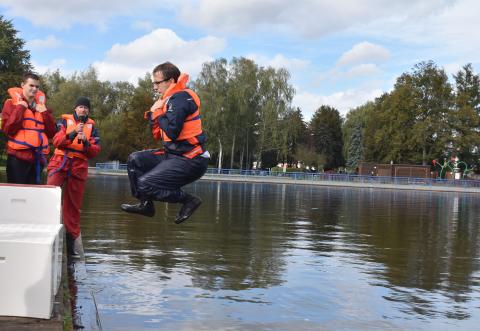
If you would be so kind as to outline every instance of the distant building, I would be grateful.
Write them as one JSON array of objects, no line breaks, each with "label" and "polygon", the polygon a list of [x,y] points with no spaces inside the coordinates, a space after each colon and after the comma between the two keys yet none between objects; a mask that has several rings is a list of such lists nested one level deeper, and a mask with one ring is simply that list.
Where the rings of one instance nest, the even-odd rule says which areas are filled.
[{"label": "distant building", "polygon": [[370,162],[361,162],[358,167],[359,171],[359,175],[375,176],[396,177],[402,177],[425,178],[431,178],[431,169],[430,165],[420,165],[398,164],[378,164]]}]

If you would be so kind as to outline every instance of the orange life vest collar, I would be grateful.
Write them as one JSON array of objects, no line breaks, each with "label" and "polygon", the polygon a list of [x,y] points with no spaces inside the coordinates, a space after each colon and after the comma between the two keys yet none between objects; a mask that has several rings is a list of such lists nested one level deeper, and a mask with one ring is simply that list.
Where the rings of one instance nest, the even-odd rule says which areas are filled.
[{"label": "orange life vest collar", "polygon": [[[189,78],[188,74],[184,73],[181,73],[176,83],[170,85],[167,89],[163,94],[161,100],[165,100],[164,106],[155,110],[152,115],[152,120],[154,120],[165,113],[166,111],[166,106],[168,102],[168,99],[174,94],[183,91],[191,91],[186,88]],[[199,107],[200,103],[200,102],[197,96],[198,102],[197,106]]]},{"label": "orange life vest collar", "polygon": [[167,89],[163,94],[162,96],[162,100],[166,100],[174,94],[181,91],[185,90],[189,79],[189,75],[185,73],[181,73],[176,83],[170,85]]},{"label": "orange life vest collar", "polygon": [[[16,105],[19,103],[19,97],[25,98],[23,95],[23,89],[19,87],[12,87],[7,90],[8,93],[11,99],[13,104]],[[35,96],[34,100],[36,104],[45,104],[46,100],[45,94],[42,91],[38,90]]]}]

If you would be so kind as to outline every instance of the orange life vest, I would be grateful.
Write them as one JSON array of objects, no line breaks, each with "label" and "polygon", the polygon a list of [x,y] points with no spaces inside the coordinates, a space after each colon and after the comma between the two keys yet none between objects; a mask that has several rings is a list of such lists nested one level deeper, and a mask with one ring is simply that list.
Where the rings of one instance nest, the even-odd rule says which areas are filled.
[{"label": "orange life vest", "polygon": [[[9,136],[8,147],[15,150],[34,149],[44,154],[49,154],[49,148],[48,139],[44,131],[45,127],[42,114],[27,108],[23,114],[23,121],[22,128],[17,132],[15,136]],[[9,88],[8,92],[14,105],[18,105],[20,95],[21,97],[23,92],[22,88]],[[39,90],[35,97],[35,102],[45,104],[45,94]]]},{"label": "orange life vest", "polygon": [[[169,98],[176,93],[183,91],[187,92],[190,95],[197,106],[197,111],[191,114],[186,117],[181,131],[179,135],[176,139],[176,141],[186,141],[195,147],[182,155],[188,158],[192,158],[203,153],[204,152],[196,137],[203,133],[202,129],[200,113],[200,100],[197,94],[191,90],[186,88],[189,77],[186,73],[182,73],[175,84],[170,85],[169,87],[162,96],[162,100],[165,100],[163,107],[155,110],[150,118],[154,120],[167,112],[168,102]],[[153,130],[153,134],[156,139],[160,138],[167,143],[172,141],[159,126]],[[148,111],[144,115],[147,118]]]},{"label": "orange life vest", "polygon": [[[186,84],[188,81],[188,75],[183,73],[179,77],[176,83],[171,85],[165,92],[161,99],[166,101],[163,107],[154,111],[152,115],[152,120],[154,120],[167,112],[168,100],[173,94],[183,91],[187,92],[190,95],[197,106],[197,111],[192,114],[188,115],[185,119],[183,127],[179,135],[176,139],[177,141],[186,140],[193,145],[199,144],[196,136],[202,134],[202,129],[200,113],[200,100],[196,93],[191,90],[186,88]],[[159,126],[154,133],[154,136],[161,137],[163,141],[168,142],[172,141]]]},{"label": "orange life vest", "polygon": [[[84,152],[84,146],[77,137],[76,137],[68,148],[56,148],[54,152],[55,155],[60,155],[64,156],[67,151],[67,157],[70,158],[76,157],[84,160],[88,159]],[[74,131],[76,127],[79,123],[75,119],[74,115],[70,114],[64,114],[60,117],[66,121],[66,133],[67,135]],[[85,124],[83,130],[83,132],[88,140],[90,139],[95,122],[89,118]]]}]

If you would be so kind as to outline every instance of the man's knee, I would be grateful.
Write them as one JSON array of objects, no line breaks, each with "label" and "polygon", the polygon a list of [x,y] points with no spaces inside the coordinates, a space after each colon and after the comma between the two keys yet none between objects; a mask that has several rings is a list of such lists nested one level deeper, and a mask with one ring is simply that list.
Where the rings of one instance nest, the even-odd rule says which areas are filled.
[{"label": "man's knee", "polygon": [[137,191],[138,195],[144,198],[150,198],[150,196],[154,193],[155,189],[151,184],[149,179],[145,176],[142,176],[137,179]]},{"label": "man's knee", "polygon": [[159,185],[152,185],[151,178],[148,178],[148,176],[143,176],[138,179],[138,198],[143,199],[150,199],[158,201],[170,202],[175,203],[182,199],[184,193],[181,189],[177,188],[169,188]]},{"label": "man's knee", "polygon": [[141,152],[137,151],[130,154],[127,161],[127,164],[129,168],[136,168],[140,166],[141,162]]},{"label": "man's knee", "polygon": [[143,176],[139,178],[138,178],[137,182],[138,188],[139,190],[143,191],[147,190],[149,186],[148,184],[148,180]]},{"label": "man's knee", "polygon": [[137,151],[132,153],[131,153],[128,158],[128,163],[135,162],[138,160],[139,156],[139,152]]}]

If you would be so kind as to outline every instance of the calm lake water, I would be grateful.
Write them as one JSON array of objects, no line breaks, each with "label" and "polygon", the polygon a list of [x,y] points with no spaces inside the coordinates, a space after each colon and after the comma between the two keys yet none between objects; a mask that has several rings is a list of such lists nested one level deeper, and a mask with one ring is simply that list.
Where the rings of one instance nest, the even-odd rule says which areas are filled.
[{"label": "calm lake water", "polygon": [[190,221],[180,225],[172,223],[179,207],[173,204],[156,203],[157,214],[153,219],[120,212],[119,204],[132,200],[127,177],[96,176],[89,179],[82,215],[82,228],[90,286],[94,290],[104,330],[424,330],[478,330],[480,323],[480,198],[475,194],[437,193],[366,189],[315,187],[311,186],[200,181],[186,189],[201,196],[205,202]]}]

